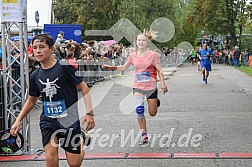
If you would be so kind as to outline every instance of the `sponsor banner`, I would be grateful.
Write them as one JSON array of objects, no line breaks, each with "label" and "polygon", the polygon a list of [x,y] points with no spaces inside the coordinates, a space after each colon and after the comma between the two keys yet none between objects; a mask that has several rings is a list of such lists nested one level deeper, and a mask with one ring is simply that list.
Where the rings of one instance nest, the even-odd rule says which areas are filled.
[{"label": "sponsor banner", "polygon": [[6,22],[21,22],[25,19],[27,7],[26,9],[26,0],[2,0],[0,1],[1,13],[1,23]]}]

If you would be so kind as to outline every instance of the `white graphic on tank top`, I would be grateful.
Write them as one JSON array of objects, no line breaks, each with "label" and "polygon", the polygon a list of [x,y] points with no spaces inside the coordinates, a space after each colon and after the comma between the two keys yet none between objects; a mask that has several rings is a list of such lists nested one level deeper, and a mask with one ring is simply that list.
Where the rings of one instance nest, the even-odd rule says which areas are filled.
[{"label": "white graphic on tank top", "polygon": [[46,97],[49,97],[50,102],[52,101],[53,95],[57,94],[57,88],[61,88],[56,84],[54,83],[59,79],[57,78],[53,81],[50,82],[48,77],[46,81],[46,82],[44,82],[39,79],[40,83],[46,86],[44,87],[46,88],[41,89],[43,90],[41,91],[46,93]]}]

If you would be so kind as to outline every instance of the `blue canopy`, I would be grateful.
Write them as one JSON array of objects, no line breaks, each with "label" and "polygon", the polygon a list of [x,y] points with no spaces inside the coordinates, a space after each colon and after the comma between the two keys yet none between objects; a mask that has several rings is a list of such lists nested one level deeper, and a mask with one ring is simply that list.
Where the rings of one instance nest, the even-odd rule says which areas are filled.
[{"label": "blue canopy", "polygon": [[[20,39],[20,37],[18,36],[14,36],[10,38],[12,39],[10,40],[15,41]],[[33,36],[28,36],[27,40],[28,38],[28,42],[31,42],[33,38]]]}]

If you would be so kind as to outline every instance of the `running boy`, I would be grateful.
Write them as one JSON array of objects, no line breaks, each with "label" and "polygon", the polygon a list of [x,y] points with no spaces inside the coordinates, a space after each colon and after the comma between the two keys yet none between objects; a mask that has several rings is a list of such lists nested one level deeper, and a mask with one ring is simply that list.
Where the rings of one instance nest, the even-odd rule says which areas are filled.
[{"label": "running boy", "polygon": [[54,42],[52,36],[45,34],[41,34],[34,37],[32,41],[32,45],[35,58],[41,65],[41,67],[34,71],[31,76],[29,91],[29,96],[27,100],[10,131],[12,135],[16,135],[19,129],[22,120],[31,110],[35,104],[38,97],[42,94],[43,103],[43,107],[40,119],[40,128],[42,136],[42,140],[46,158],[46,167],[59,167],[58,146],[59,145],[64,149],[69,166],[74,167],[80,166],[84,158],[84,151],[83,146],[84,142],[81,138],[81,131],[78,110],[77,105],[78,99],[77,90],[81,90],[86,107],[86,114],[81,123],[86,122],[86,129],[87,131],[94,128],[95,124],[93,116],[93,112],[91,99],[89,89],[84,81],[75,75],[75,70],[72,66],[62,65],[53,58],[52,54],[54,50]]}]

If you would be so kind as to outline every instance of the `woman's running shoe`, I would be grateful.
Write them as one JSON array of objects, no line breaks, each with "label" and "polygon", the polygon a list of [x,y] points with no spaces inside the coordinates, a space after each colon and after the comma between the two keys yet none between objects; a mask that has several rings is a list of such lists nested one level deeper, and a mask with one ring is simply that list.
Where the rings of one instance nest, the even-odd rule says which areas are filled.
[{"label": "woman's running shoe", "polygon": [[142,136],[139,142],[140,147],[145,147],[149,146],[148,137],[147,133],[142,133]]}]

